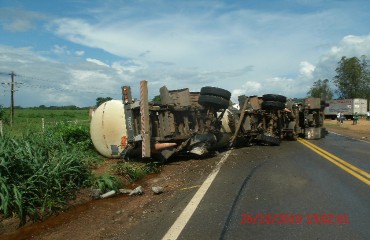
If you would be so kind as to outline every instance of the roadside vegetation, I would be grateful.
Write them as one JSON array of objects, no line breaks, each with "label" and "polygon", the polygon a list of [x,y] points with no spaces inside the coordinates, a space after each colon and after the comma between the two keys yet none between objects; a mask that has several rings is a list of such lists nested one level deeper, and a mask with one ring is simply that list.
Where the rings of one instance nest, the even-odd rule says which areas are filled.
[{"label": "roadside vegetation", "polygon": [[67,126],[58,126],[49,129],[44,133],[36,133],[28,131],[20,137],[16,137],[6,134],[1,138],[0,147],[0,195],[1,201],[0,210],[4,217],[10,217],[16,215],[20,221],[20,226],[24,225],[28,219],[35,221],[40,220],[56,211],[64,208],[69,200],[74,197],[76,192],[82,187],[88,186],[91,178],[91,174],[85,152],[89,148],[89,144],[87,140],[80,142],[82,136],[78,129],[70,130],[70,132],[64,131]]},{"label": "roadside vegetation", "polygon": [[[130,183],[138,180],[144,176],[158,171],[157,165],[150,163],[123,162],[117,163],[98,175],[93,172],[104,162],[104,158],[97,154],[90,139],[88,109],[70,110],[30,109],[15,109],[15,119],[12,129],[9,125],[8,118],[9,114],[8,109],[1,108],[0,117],[4,124],[3,134],[0,139],[0,218],[18,217],[19,221],[19,226],[23,226],[27,221],[38,221],[68,207],[70,200],[74,199],[81,188],[97,188],[104,192],[121,188],[124,183]],[[41,123],[41,118],[45,119],[45,125],[43,130]]]},{"label": "roadside vegetation", "polygon": [[[370,95],[370,74],[369,61],[366,55],[362,55],[361,57],[350,57],[342,56],[341,60],[337,64],[337,66],[335,70],[336,74],[331,81],[328,79],[319,79],[313,83],[313,85],[307,93],[307,96],[319,98],[322,98],[322,100],[330,100],[334,97],[338,99],[346,99],[359,98],[368,99]],[[336,87],[332,89],[330,82]]]}]

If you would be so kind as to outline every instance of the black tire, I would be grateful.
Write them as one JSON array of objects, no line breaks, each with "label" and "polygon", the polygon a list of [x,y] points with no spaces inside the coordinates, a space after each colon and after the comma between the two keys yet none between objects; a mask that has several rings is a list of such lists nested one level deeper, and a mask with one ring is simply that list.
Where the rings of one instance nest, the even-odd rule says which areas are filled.
[{"label": "black tire", "polygon": [[200,95],[208,95],[220,97],[226,99],[228,101],[229,101],[231,97],[231,93],[228,91],[224,89],[214,87],[206,86],[201,88]]},{"label": "black tire", "polygon": [[264,101],[261,106],[263,110],[281,110],[285,109],[285,104],[281,102],[271,101]]},{"label": "black tire", "polygon": [[262,96],[263,101],[274,101],[284,103],[286,103],[287,99],[285,96],[274,94],[266,94]]},{"label": "black tire", "polygon": [[200,95],[198,101],[199,104],[206,106],[212,105],[217,107],[225,109],[228,108],[229,104],[229,100],[227,100],[223,98],[217,96],[207,95]]},{"label": "black tire", "polygon": [[277,136],[272,136],[264,134],[261,134],[257,139],[262,143],[272,146],[279,146],[281,141],[280,138],[276,137]]}]

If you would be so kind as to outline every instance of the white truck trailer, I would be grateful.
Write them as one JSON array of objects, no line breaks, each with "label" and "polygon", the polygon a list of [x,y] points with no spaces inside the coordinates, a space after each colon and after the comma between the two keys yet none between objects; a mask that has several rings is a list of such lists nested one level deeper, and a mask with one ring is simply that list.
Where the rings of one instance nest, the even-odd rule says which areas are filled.
[{"label": "white truck trailer", "polygon": [[327,103],[324,111],[326,118],[330,118],[335,119],[338,113],[338,112],[342,112],[344,115],[346,120],[347,119],[352,119],[354,114],[357,112],[359,116],[366,116],[368,108],[368,100],[366,99],[362,99],[356,98],[354,99],[329,100],[329,101],[325,102]]}]

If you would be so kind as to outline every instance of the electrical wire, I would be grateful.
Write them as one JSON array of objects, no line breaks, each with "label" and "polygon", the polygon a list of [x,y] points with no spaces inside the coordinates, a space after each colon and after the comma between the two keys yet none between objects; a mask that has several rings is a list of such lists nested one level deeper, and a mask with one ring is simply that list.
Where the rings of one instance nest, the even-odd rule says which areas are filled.
[{"label": "electrical wire", "polygon": [[[46,90],[45,89],[66,93],[66,92],[71,93],[87,93],[101,95],[120,95],[120,91],[114,92],[110,90],[103,90],[102,92],[102,89],[89,87],[87,91],[87,89],[76,88],[78,87],[76,86],[71,85],[71,88],[64,88],[55,86],[41,85],[38,84],[33,81],[35,81],[51,83],[60,83],[60,81],[48,79],[50,80],[48,80],[41,78],[32,76],[28,76],[23,74],[16,74],[15,76],[22,79],[22,78],[26,80],[32,80],[33,84],[25,81],[19,82],[15,82],[15,86],[20,85],[22,85],[29,88],[42,89]],[[11,85],[10,83],[2,82],[1,81],[1,86],[3,87],[7,86],[7,87]],[[10,74],[11,73],[0,72],[0,75],[5,75],[9,76]]]}]

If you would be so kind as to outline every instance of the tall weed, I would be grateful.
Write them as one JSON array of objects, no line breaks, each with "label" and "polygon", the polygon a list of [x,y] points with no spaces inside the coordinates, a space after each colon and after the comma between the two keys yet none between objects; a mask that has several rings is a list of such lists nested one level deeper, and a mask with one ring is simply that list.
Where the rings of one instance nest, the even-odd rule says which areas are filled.
[{"label": "tall weed", "polygon": [[146,175],[159,172],[159,169],[157,163],[152,162],[148,163],[132,162],[125,162],[121,163],[116,164],[112,167],[116,174],[126,177],[129,181],[133,182],[137,181]]},{"label": "tall weed", "polygon": [[90,183],[91,173],[86,155],[91,143],[86,138],[86,131],[78,127],[71,127],[63,125],[46,130],[45,134],[37,133],[25,132],[22,137],[17,138],[13,138],[7,135],[0,138],[0,212],[6,217],[17,215],[20,220],[19,226],[24,225],[28,219],[35,221],[39,220],[59,210],[64,208],[69,200],[74,197],[77,191]]}]

